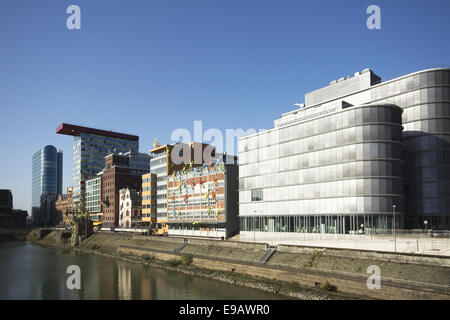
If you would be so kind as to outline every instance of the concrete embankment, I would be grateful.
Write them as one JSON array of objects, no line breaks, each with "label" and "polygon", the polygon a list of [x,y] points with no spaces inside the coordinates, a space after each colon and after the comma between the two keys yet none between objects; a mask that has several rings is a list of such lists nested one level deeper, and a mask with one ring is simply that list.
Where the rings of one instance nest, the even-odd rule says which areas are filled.
[{"label": "concrete embankment", "polygon": [[[154,263],[163,262],[163,266],[175,268],[179,271],[213,277],[218,275],[224,279],[244,277],[243,283],[260,283],[266,285],[277,283],[278,288],[283,288],[291,297],[294,290],[285,289],[290,287],[305,292],[311,290],[311,295],[333,297],[348,295],[352,297],[361,296],[380,299],[450,299],[450,259],[443,257],[432,257],[403,254],[390,254],[383,252],[372,252],[343,249],[325,249],[321,248],[280,245],[266,262],[263,258],[268,253],[266,244],[230,241],[189,239],[186,245],[183,238],[154,237],[116,233],[97,233],[80,245],[78,249],[92,252],[130,258]],[[379,266],[381,273],[381,288],[369,290],[367,284],[368,276],[367,269],[371,266]],[[190,257],[191,261],[188,266],[180,263],[185,257]],[[50,234],[42,240],[52,237],[58,238]]]}]

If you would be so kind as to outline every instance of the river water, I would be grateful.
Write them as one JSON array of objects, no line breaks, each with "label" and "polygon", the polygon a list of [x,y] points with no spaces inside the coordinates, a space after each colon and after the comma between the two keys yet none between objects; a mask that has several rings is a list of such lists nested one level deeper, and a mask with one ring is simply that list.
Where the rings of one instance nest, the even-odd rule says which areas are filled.
[{"label": "river water", "polygon": [[[106,257],[75,252],[68,250],[44,247],[25,242],[0,243],[0,300],[15,299],[123,299],[165,300],[196,299],[226,300],[233,299],[265,300],[270,299],[285,299],[280,296],[253,289],[230,285],[217,281],[195,277],[176,272],[159,269]],[[80,267],[81,273],[81,289],[68,289],[66,283],[70,274],[66,273],[69,265],[76,265]]]}]

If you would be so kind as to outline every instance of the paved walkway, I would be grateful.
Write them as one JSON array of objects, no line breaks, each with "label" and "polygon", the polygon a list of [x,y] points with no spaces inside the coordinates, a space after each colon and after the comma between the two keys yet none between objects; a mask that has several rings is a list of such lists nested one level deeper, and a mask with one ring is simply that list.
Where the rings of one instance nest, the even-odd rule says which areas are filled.
[{"label": "paved walkway", "polygon": [[267,243],[271,245],[285,244],[307,246],[325,247],[334,248],[342,248],[379,251],[411,253],[444,256],[450,256],[450,238],[444,238],[442,239],[438,238],[421,237],[405,236],[399,236],[394,240],[394,236],[372,236],[358,235],[354,236],[350,235],[341,235],[337,237],[333,235],[308,235],[303,238],[293,239],[266,236],[262,233],[255,235],[241,235],[232,239],[236,241],[256,242]]}]

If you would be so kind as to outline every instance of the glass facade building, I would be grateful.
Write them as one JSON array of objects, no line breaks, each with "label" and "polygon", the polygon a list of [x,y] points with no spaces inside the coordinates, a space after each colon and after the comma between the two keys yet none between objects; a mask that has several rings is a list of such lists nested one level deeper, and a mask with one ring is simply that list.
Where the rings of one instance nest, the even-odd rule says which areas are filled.
[{"label": "glass facade building", "polygon": [[[95,213],[99,214],[101,211],[101,206],[100,202],[101,198],[101,176],[94,178],[86,181],[86,210],[91,214],[91,218],[93,213]],[[91,220],[97,221],[99,217],[93,217],[93,219]]]},{"label": "glass facade building", "polygon": [[241,231],[346,233],[358,231],[362,223],[366,228],[377,229],[386,229],[391,227],[392,205],[397,204],[399,216],[403,211],[403,190],[401,140],[402,135],[401,122],[402,109],[394,105],[385,104],[381,105],[367,105],[337,110],[330,114],[307,120],[303,122],[257,134],[240,140],[239,145],[239,194],[239,208],[241,219]]},{"label": "glass facade building", "polygon": [[[41,209],[42,196],[55,196],[62,193],[62,162],[63,156],[62,151],[58,151],[53,145],[47,145],[35,153],[32,158],[32,209],[33,219],[36,223],[40,224],[44,223],[44,216],[46,215]],[[50,218],[47,216],[46,221],[48,222]]]},{"label": "glass facade building", "polygon": [[85,195],[85,181],[96,177],[97,173],[103,169],[105,164],[105,156],[112,153],[128,153],[126,152],[138,153],[139,147],[139,137],[137,136],[119,133],[103,130],[72,125],[63,123],[57,128],[56,132],[60,134],[70,135],[74,136],[73,155],[73,199],[74,203],[79,202],[82,195]]},{"label": "glass facade building", "polygon": [[262,231],[269,232],[362,233],[368,230],[380,231],[392,229],[393,204],[398,215],[397,227],[422,228],[425,222],[434,229],[448,229],[450,212],[450,69],[433,69],[421,71],[384,82],[368,68],[354,76],[334,81],[328,86],[306,94],[304,105],[274,121],[274,129],[239,139],[239,201],[241,221],[241,232]]}]

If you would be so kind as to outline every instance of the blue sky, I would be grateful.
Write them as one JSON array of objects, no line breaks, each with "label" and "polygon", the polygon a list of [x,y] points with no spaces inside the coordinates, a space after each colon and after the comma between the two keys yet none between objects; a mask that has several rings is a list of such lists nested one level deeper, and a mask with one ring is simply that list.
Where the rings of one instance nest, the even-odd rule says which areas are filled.
[{"label": "blue sky", "polygon": [[[64,151],[64,188],[72,183],[72,137],[54,134],[61,121],[140,135],[140,151],[149,151],[156,136],[161,143],[169,142],[172,131],[177,128],[185,128],[193,132],[193,120],[203,120],[203,129],[272,128],[274,119],[293,108],[293,102],[303,102],[304,93],[325,86],[331,81],[369,67],[385,80],[422,69],[434,67],[449,67],[450,0],[418,1],[377,1],[347,0],[343,1],[231,0],[222,1],[208,0],[177,1],[99,0],[1,0],[0,5],[0,188],[12,188],[15,208],[31,209],[31,155],[48,143]],[[66,26],[66,8],[73,3],[81,7],[81,30],[68,30]],[[366,26],[366,9],[371,3],[381,7],[381,30],[369,30]]]}]

